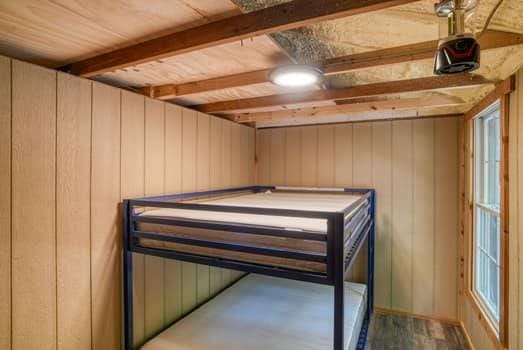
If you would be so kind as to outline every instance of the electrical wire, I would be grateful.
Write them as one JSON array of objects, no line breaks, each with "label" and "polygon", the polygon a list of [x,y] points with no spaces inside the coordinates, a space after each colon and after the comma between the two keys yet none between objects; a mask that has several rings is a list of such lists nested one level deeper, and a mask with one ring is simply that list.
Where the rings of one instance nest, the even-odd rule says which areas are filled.
[{"label": "electrical wire", "polygon": [[486,31],[493,17],[500,6],[503,2],[505,0],[499,0],[487,18],[485,23],[482,29],[478,35],[477,34],[477,38],[481,37]]}]

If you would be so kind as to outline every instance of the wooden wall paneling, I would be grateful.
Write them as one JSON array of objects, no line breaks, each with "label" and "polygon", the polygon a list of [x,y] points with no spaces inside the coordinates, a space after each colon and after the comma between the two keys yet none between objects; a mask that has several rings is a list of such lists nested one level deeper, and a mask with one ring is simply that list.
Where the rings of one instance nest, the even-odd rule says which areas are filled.
[{"label": "wooden wall paneling", "polygon": [[232,187],[238,187],[241,182],[241,169],[240,171],[241,163],[241,134],[240,125],[236,123],[231,123],[231,183]]},{"label": "wooden wall paneling", "polygon": [[[353,125],[353,181],[354,187],[368,187],[372,185],[372,176],[370,176],[373,172],[373,142],[379,142],[378,140],[374,140],[373,135],[374,129],[382,131],[380,128],[386,128],[386,124],[376,123],[373,124],[369,123],[357,123]],[[390,135],[388,136],[383,135],[386,140],[390,139]],[[390,151],[391,143],[388,146]]]},{"label": "wooden wall paneling", "polygon": [[121,197],[120,190],[120,90],[98,83],[93,83],[92,105],[91,190],[91,226],[92,322],[93,327],[92,344],[92,349],[121,349],[121,258],[120,209],[119,202]]},{"label": "wooden wall paneling", "polygon": [[301,128],[295,127],[285,129],[285,185],[290,186],[299,186],[301,179]]},{"label": "wooden wall paneling", "polygon": [[[242,148],[241,135],[242,131],[240,130],[245,127],[235,123],[231,123],[231,187],[238,187],[242,185],[242,176],[243,170],[242,171],[241,153],[242,155],[241,146]],[[237,280],[242,274],[242,272],[234,270],[230,270],[230,276],[231,281]]]},{"label": "wooden wall paneling", "polygon": [[519,349],[523,348],[523,335],[521,331],[523,324],[523,232],[522,228],[523,208],[521,201],[523,197],[523,136],[521,136],[523,132],[523,72],[521,69],[516,75],[516,90],[510,95],[509,108],[510,113],[509,118],[509,237],[509,301],[510,305],[509,314],[509,349]]},{"label": "wooden wall paneling", "polygon": [[[371,185],[377,190],[376,206],[375,267],[375,302],[376,306],[391,308],[391,276],[392,246],[391,237],[392,197],[392,155],[391,122],[378,122],[371,125],[366,123],[353,125],[354,186],[359,187]],[[367,183],[371,178],[372,184]]]},{"label": "wooden wall paneling", "polygon": [[434,123],[433,119],[414,120],[413,153],[413,234],[412,305],[412,312],[423,315],[433,315],[434,287],[434,175],[435,168]]},{"label": "wooden wall paneling", "polygon": [[318,164],[318,129],[314,126],[310,126],[301,128],[301,186],[317,186]]},{"label": "wooden wall paneling", "polygon": [[248,185],[255,185],[255,176],[256,166],[255,162],[256,144],[256,128],[248,128],[247,136],[248,138],[247,164],[248,174],[247,172],[248,178],[247,176]]},{"label": "wooden wall paneling", "polygon": [[249,153],[250,149],[249,145],[250,141],[250,133],[252,128],[245,126],[241,126],[240,129],[240,181],[239,185],[244,186],[251,185],[249,178],[250,166],[251,166],[249,158]]},{"label": "wooden wall paneling", "polygon": [[[198,112],[187,109],[183,109],[182,116],[182,186],[183,192],[191,192],[197,190],[197,120]],[[182,262],[182,312],[185,313],[191,310],[197,303],[197,268],[195,264],[186,262]]]},{"label": "wooden wall paneling", "polygon": [[[126,91],[121,91],[121,195],[122,199],[145,196],[145,112],[144,108],[145,104],[145,99],[143,96]],[[145,340],[145,261],[144,255],[140,254],[133,254],[133,304],[134,344],[138,346],[142,345]]]},{"label": "wooden wall paneling", "polygon": [[459,261],[458,271],[457,320],[463,320],[463,298],[465,289],[464,286],[464,266],[463,261],[465,254],[464,247],[465,249],[465,229],[464,231],[465,223],[465,201],[464,203],[465,195],[465,170],[466,156],[465,145],[466,123],[465,118],[458,118],[458,207],[458,263]]},{"label": "wooden wall paneling", "polygon": [[271,145],[271,137],[272,129],[261,129],[257,131],[256,143],[256,159],[257,181],[257,185],[271,185],[271,153],[270,149]]},{"label": "wooden wall paneling", "polygon": [[282,128],[276,128],[271,131],[270,153],[271,167],[271,184],[274,185],[280,185],[280,186],[285,184],[285,130]]},{"label": "wooden wall paneling", "polygon": [[[232,167],[232,125],[233,123],[227,120],[221,120],[222,124],[222,168],[221,179],[223,188],[228,188],[232,186],[232,173],[231,175]],[[224,269],[222,272],[222,284],[227,285],[232,281],[232,271],[228,269]]]},{"label": "wooden wall paneling", "polygon": [[353,165],[352,154],[353,150],[352,146],[353,130],[353,126],[350,124],[339,124],[334,127],[335,152],[334,159],[336,165],[335,170],[335,186],[340,187],[352,187],[353,182],[352,178],[353,170]]},{"label": "wooden wall paneling", "polygon": [[[165,193],[182,193],[182,108],[166,102],[165,107]],[[182,277],[181,262],[176,260],[166,259],[165,262],[165,320],[166,324],[170,324],[182,315]]]},{"label": "wooden wall paneling", "polygon": [[12,349],[56,349],[56,284],[49,281],[56,281],[56,225],[55,218],[56,200],[55,196],[56,138],[56,72],[13,60],[12,69],[12,311]]},{"label": "wooden wall paneling", "polygon": [[318,127],[318,186],[329,187],[333,187],[335,183],[335,136],[334,132],[335,128],[333,125],[324,125]]},{"label": "wooden wall paneling", "polygon": [[[146,196],[159,195],[163,194],[165,190],[165,171],[164,167],[165,161],[165,112],[164,103],[146,97],[145,102],[145,192]],[[152,256],[145,256],[145,338],[149,338],[162,329],[165,323],[165,277],[164,279],[165,261],[163,258]]]},{"label": "wooden wall paneling", "polygon": [[91,133],[91,81],[58,72],[57,81],[57,145],[56,185],[58,190],[56,194],[56,222],[57,296],[57,349],[91,349],[91,292],[90,279],[91,275],[90,246],[90,179]]},{"label": "wooden wall paneling", "polygon": [[[198,112],[197,123],[197,191],[203,191],[208,190],[210,186],[210,135],[210,116]],[[197,302],[201,303],[208,299],[210,295],[210,270],[209,266],[203,265],[197,265]]]},{"label": "wooden wall paneling", "polygon": [[0,246],[0,349],[11,349],[11,60],[7,58],[0,56],[0,92],[0,130],[0,170],[0,209],[0,240],[2,243]]},{"label": "wooden wall paneling", "polygon": [[232,164],[232,122],[226,120],[222,120],[222,185],[227,188],[232,186],[232,174],[231,176]]},{"label": "wooden wall paneling", "polygon": [[392,122],[392,236],[392,274],[391,305],[393,309],[408,311],[412,311],[413,239],[413,221],[412,217],[413,207],[413,120],[408,120]]},{"label": "wooden wall paneling", "polygon": [[[210,189],[220,189],[225,187],[222,180],[222,154],[223,150],[222,135],[222,120],[218,118],[212,117],[210,119],[210,148],[209,152],[210,162]],[[210,293],[213,295],[219,291],[223,286],[223,269],[216,267],[211,267],[210,278]]]},{"label": "wooden wall paneling", "polygon": [[457,309],[456,301],[457,295],[457,269],[458,263],[457,259],[458,251],[457,244],[458,238],[457,231],[458,227],[457,218],[457,124],[456,118],[442,118],[435,120],[435,245],[435,265],[434,308],[434,315],[451,318],[455,318]]},{"label": "wooden wall paneling", "polygon": [[222,176],[222,136],[222,120],[218,118],[210,118],[210,183],[211,189],[219,189],[223,187]]}]

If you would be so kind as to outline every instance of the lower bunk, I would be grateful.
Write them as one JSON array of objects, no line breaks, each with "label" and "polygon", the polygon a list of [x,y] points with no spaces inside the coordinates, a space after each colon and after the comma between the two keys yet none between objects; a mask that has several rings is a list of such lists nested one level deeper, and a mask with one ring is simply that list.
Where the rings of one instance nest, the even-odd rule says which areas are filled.
[{"label": "lower bunk", "polygon": [[[254,274],[248,274],[223,292],[177,322],[144,345],[143,350],[271,350],[307,349],[312,350],[333,349],[333,294],[330,286]],[[367,305],[366,299],[367,293],[366,285],[346,282],[344,286],[345,309],[344,330],[344,350],[357,349],[361,331],[365,331],[364,323]]]}]

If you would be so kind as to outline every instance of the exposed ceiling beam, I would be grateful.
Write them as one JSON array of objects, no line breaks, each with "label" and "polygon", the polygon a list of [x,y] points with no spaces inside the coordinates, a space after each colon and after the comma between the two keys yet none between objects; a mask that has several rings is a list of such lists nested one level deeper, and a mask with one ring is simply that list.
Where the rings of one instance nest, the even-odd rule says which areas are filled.
[{"label": "exposed ceiling beam", "polygon": [[325,101],[374,96],[420,91],[424,91],[459,87],[474,86],[492,83],[493,82],[478,75],[470,74],[458,74],[460,75],[438,76],[386,82],[363,85],[358,85],[347,88],[319,90],[242,99],[217,102],[191,106],[191,108],[207,113],[213,113],[231,111],[237,111],[278,106],[282,106],[321,101]]},{"label": "exposed ceiling beam", "polygon": [[460,98],[448,96],[436,96],[411,98],[400,99],[400,98],[385,100],[379,100],[366,102],[352,103],[331,106],[313,107],[297,109],[276,111],[269,112],[247,113],[234,115],[231,120],[241,123],[262,122],[272,122],[284,120],[291,120],[303,118],[315,117],[319,118],[332,115],[373,111],[413,109],[424,107],[453,106],[462,104],[465,102]]},{"label": "exposed ceiling beam", "polygon": [[159,59],[236,41],[252,37],[296,28],[324,21],[361,14],[413,2],[419,0],[295,0],[290,2],[266,8],[258,11],[242,14],[164,36],[93,57],[70,65],[63,69],[73,74],[87,77]]},{"label": "exposed ceiling beam", "polygon": [[[433,58],[437,45],[437,40],[378,50],[328,59],[315,65],[322,66],[326,76],[349,72],[359,69]],[[162,99],[168,99],[181,96],[217,90],[269,82],[269,75],[273,68],[196,81],[179,84],[169,84],[143,88],[143,93],[151,97]],[[523,34],[513,33],[493,30],[489,30],[478,40],[482,50],[492,49],[523,44]]]}]

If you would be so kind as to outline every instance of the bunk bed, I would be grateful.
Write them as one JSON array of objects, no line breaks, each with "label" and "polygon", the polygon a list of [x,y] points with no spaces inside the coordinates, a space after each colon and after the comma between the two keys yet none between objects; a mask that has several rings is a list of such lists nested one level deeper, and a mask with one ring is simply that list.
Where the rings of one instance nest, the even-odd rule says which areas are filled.
[{"label": "bunk bed", "polygon": [[[332,349],[336,350],[361,349],[365,347],[368,326],[373,307],[374,231],[375,192],[371,189],[306,188],[289,187],[254,186],[240,188],[132,199],[123,201],[124,221],[124,300],[125,350],[133,349],[133,317],[132,252],[242,271],[246,273],[240,280],[163,331],[144,345],[143,350],[192,349]],[[366,284],[347,282],[347,278],[360,254],[366,255]]]}]

